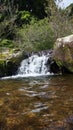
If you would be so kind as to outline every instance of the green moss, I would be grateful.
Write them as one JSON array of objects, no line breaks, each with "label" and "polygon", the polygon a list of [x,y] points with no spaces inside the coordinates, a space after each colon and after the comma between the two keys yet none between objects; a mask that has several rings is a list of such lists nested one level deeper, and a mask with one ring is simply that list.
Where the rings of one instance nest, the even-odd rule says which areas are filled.
[{"label": "green moss", "polygon": [[63,64],[61,60],[57,59],[55,60],[58,66],[61,67]]},{"label": "green moss", "polygon": [[65,47],[63,47],[64,54],[64,58],[67,63],[71,63],[72,61],[71,50],[70,52],[69,46],[65,45]]},{"label": "green moss", "polygon": [[22,53],[20,53],[20,54],[16,56],[13,56],[8,60],[14,64],[18,65],[21,61],[22,59]]},{"label": "green moss", "polygon": [[21,60],[22,62],[23,57],[23,53],[21,52],[20,51],[17,47],[16,49],[9,49],[5,50],[5,53],[3,50],[1,54],[0,52],[0,77],[5,76],[11,75],[15,74],[18,68],[18,65],[19,67]]},{"label": "green moss", "polygon": [[67,64],[67,68],[68,68],[70,72],[73,72],[73,60],[72,62]]},{"label": "green moss", "polygon": [[0,66],[4,66],[5,62],[4,60],[0,60]]}]

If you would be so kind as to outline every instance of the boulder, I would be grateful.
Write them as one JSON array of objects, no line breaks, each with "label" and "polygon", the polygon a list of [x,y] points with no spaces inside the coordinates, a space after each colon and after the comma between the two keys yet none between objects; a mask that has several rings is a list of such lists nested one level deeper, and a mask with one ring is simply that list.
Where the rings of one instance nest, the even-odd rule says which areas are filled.
[{"label": "boulder", "polygon": [[18,67],[19,67],[22,60],[28,57],[28,54],[24,52],[23,52],[20,50],[15,49],[11,50],[10,51],[8,50],[1,53],[3,54],[0,54],[0,77],[9,76],[15,75],[17,73]]},{"label": "boulder", "polygon": [[73,35],[70,35],[65,37],[59,38],[57,39],[54,47],[53,54],[53,58],[59,67],[62,71],[63,72],[69,72],[73,73]]},{"label": "boulder", "polygon": [[21,62],[23,58],[22,52],[19,51],[19,52],[14,53],[10,56],[12,57],[7,58],[6,61],[6,75],[8,76],[15,75]]}]

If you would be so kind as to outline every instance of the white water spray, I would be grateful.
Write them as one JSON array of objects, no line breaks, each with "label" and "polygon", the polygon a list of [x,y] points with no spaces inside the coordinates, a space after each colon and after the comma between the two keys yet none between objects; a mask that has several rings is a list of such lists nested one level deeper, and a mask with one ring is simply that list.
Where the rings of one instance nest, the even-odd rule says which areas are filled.
[{"label": "white water spray", "polygon": [[20,66],[18,70],[18,75],[23,75],[27,77],[28,76],[34,76],[45,75],[50,74],[49,70],[49,66],[48,68],[47,65],[46,66],[49,56],[49,54],[45,55],[46,54],[43,54],[40,56],[36,54],[34,55],[33,55],[27,59],[25,59],[22,61]]},{"label": "white water spray", "polygon": [[48,52],[47,54],[43,53],[39,55],[38,54],[34,54],[32,55],[28,58],[23,60],[21,63],[16,75],[5,77],[1,78],[4,79],[14,78],[25,77],[33,77],[40,76],[51,75],[53,74],[49,72],[50,68],[49,70],[49,64],[47,67],[47,62],[50,56],[50,55]]}]

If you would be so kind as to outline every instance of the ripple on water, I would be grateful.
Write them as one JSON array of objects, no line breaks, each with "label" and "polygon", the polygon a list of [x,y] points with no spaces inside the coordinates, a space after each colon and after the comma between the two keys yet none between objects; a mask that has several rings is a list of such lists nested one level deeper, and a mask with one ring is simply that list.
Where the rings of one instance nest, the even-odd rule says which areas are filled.
[{"label": "ripple on water", "polygon": [[46,106],[46,104],[41,102],[37,103],[39,102],[35,103],[34,104],[35,109],[36,108],[41,107],[39,108]]},{"label": "ripple on water", "polygon": [[44,110],[48,109],[48,106],[44,106],[46,107],[36,108],[38,109],[34,109],[30,112],[36,113],[42,111],[40,110]]},{"label": "ripple on water", "polygon": [[44,85],[40,87],[41,89],[48,88],[48,84]]},{"label": "ripple on water", "polygon": [[[2,80],[0,82],[0,119],[1,119],[4,130],[9,129],[9,128],[13,129],[15,128],[17,130],[17,129],[24,130],[25,127],[28,130],[32,129],[33,130],[65,130],[61,122],[65,121],[66,124],[69,124],[69,128],[73,128],[73,116],[70,115],[73,115],[73,75],[72,76],[68,75],[69,76],[58,77],[58,76],[48,79],[50,78],[34,79],[20,79],[14,80],[16,79]],[[8,128],[8,126],[6,129],[6,125],[9,126],[7,125],[11,126]],[[10,124],[5,124],[8,123]],[[30,127],[31,124],[31,129]],[[71,129],[67,129],[69,130]]]}]

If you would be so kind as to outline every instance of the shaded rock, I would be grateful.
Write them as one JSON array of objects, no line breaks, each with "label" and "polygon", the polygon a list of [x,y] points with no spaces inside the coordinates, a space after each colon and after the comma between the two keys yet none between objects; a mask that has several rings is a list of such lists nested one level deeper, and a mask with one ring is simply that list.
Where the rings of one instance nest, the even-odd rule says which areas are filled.
[{"label": "shaded rock", "polygon": [[59,73],[60,72],[60,68],[59,67],[56,63],[52,57],[52,55],[50,55],[50,58],[49,56],[48,60],[46,64],[48,68],[50,67],[49,71],[55,73]]},{"label": "shaded rock", "polygon": [[60,68],[59,67],[53,59],[52,62],[50,64],[50,72],[57,73],[61,72],[60,71]]},{"label": "shaded rock", "polygon": [[13,53],[13,54],[10,58],[6,60],[6,72],[8,76],[15,75],[17,73],[18,67],[19,67],[22,60],[28,58],[29,56],[29,54],[24,52],[19,51],[15,53]]},{"label": "shaded rock", "polygon": [[59,38],[57,40],[55,44],[53,54],[53,58],[58,66],[62,69],[62,72],[69,72],[73,73],[73,35],[70,35],[70,36]]},{"label": "shaded rock", "polygon": [[9,76],[16,74],[17,71],[21,61],[22,61],[23,57],[22,53],[20,52],[19,52],[12,54],[12,56],[8,59],[6,61],[6,75]]},{"label": "shaded rock", "polygon": [[[29,55],[27,53],[23,52],[18,49],[19,50],[15,49],[13,50],[11,51],[13,52],[8,52],[1,54],[3,55],[0,59],[0,77],[7,76],[11,76],[16,74],[19,66],[22,60],[26,58],[28,58]],[[6,55],[6,53],[7,53],[7,54]],[[4,57],[3,58],[3,56],[4,56]]]},{"label": "shaded rock", "polygon": [[0,63],[0,77],[2,77],[6,75],[6,67],[5,60],[2,60],[1,58]]}]

